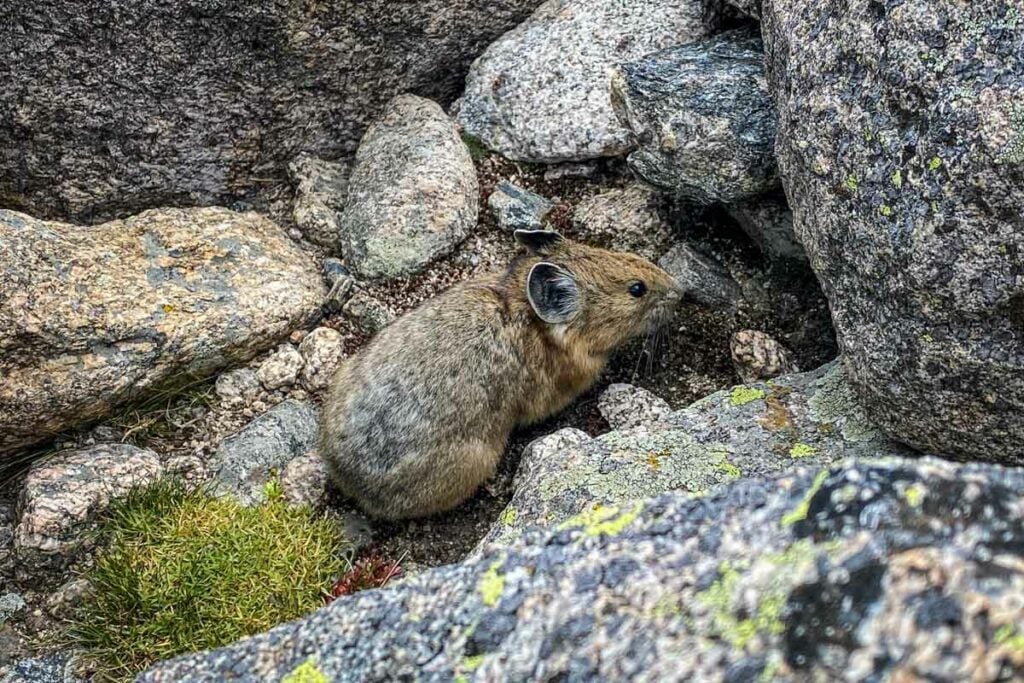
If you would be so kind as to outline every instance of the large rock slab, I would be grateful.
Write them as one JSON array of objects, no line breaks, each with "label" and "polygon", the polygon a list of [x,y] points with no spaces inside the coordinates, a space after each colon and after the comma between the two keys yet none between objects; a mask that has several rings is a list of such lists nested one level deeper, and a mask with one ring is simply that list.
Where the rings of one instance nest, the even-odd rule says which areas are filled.
[{"label": "large rock slab", "polygon": [[387,107],[382,117],[371,126],[360,145],[349,182],[348,196],[340,224],[342,253],[357,272],[368,278],[394,278],[416,274],[432,261],[450,252],[475,224],[478,216],[479,190],[473,161],[454,124],[435,102],[409,95],[395,98]]},{"label": "large rock slab", "polygon": [[410,91],[448,104],[461,91],[468,66],[489,44],[531,14],[541,0],[324,0],[313,3],[258,1],[239,3],[143,0],[117,6],[100,0],[56,0],[45,4],[19,3],[5,7],[0,55],[0,206],[48,217],[91,221],[162,205],[222,204],[286,182],[288,162],[305,152],[329,160],[354,152],[363,133],[393,96]]},{"label": "large rock slab", "polygon": [[155,452],[125,444],[103,444],[58,454],[35,464],[28,473],[20,498],[20,517],[15,531],[14,546],[19,572],[34,578],[39,571],[62,570],[82,552],[87,550],[94,541],[87,532],[91,523],[115,501],[132,490],[154,482],[164,473],[164,468]]},{"label": "large rock slab", "polygon": [[188,381],[233,362],[248,359],[317,314],[326,292],[314,265],[273,223],[255,214],[241,214],[218,208],[151,210],[128,219],[90,227],[40,221],[16,212],[0,211],[0,391],[0,456],[43,440],[67,428],[96,419],[129,400],[174,383]]},{"label": "large rock slab", "polygon": [[777,156],[798,235],[828,298],[848,376],[873,420],[894,437],[921,448],[958,456],[1019,462],[1024,455],[1024,224],[1024,28],[1019,3],[938,1],[874,2],[767,0],[762,5],[768,74],[778,111]]},{"label": "large rock slab", "polygon": [[671,203],[665,195],[637,182],[624,187],[612,189],[581,200],[573,209],[572,222],[576,237],[590,244],[621,251],[630,251],[655,262],[676,242],[670,219]]},{"label": "large rock slab", "polygon": [[614,115],[609,94],[609,70],[620,62],[636,59],[651,52],[704,36],[699,0],[549,0],[522,24],[499,39],[471,66],[457,116],[462,127],[490,148],[511,159],[536,162],[553,162],[621,155],[630,149],[629,133]]},{"label": "large rock slab", "polygon": [[147,683],[246,680],[371,680],[641,680],[698,681],[775,680],[1010,680],[1024,676],[1020,639],[1024,628],[1024,562],[1024,474],[991,466],[956,466],[936,460],[893,460],[853,462],[834,469],[803,468],[773,481],[743,480],[699,499],[673,494],[650,501],[595,508],[552,529],[536,529],[511,546],[498,546],[466,563],[425,572],[386,589],[367,591],[339,600],[309,616],[225,648],[159,664],[139,678]]},{"label": "large rock slab", "polygon": [[698,42],[658,52],[622,66],[612,78],[613,101],[622,120],[629,126],[640,147],[629,156],[629,166],[637,175],[653,185],[698,202],[731,202],[751,197],[779,186],[774,152],[775,120],[765,77],[761,40],[754,32],[743,29],[722,34]]},{"label": "large rock slab", "polygon": [[[593,438],[578,430],[564,429],[530,443],[525,449],[513,485],[513,498],[480,545],[513,539],[531,526],[557,524],[598,504],[615,505],[676,490],[698,495],[743,476],[764,477],[806,463],[832,464],[851,457],[910,454],[910,450],[887,439],[865,417],[837,362],[811,372],[784,376],[773,381],[738,386],[711,395],[676,413],[643,416],[645,423],[629,428],[621,428]],[[626,422],[621,414],[615,416],[618,424]]]}]

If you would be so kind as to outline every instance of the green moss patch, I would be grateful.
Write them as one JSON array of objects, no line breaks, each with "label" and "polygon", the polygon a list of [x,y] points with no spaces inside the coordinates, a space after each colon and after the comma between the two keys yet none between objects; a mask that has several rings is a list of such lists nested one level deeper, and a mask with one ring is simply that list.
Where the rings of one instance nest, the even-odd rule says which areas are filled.
[{"label": "green moss patch", "polygon": [[346,564],[341,554],[347,547],[336,523],[326,517],[314,517],[309,509],[290,507],[277,495],[258,507],[243,507],[231,498],[217,498],[202,490],[190,490],[175,482],[164,482],[136,492],[114,506],[100,527],[100,538],[105,544],[88,576],[94,595],[80,610],[68,632],[74,646],[83,651],[88,666],[97,672],[96,680],[125,680],[152,663],[175,655],[221,646],[300,616],[324,604],[325,593]]}]

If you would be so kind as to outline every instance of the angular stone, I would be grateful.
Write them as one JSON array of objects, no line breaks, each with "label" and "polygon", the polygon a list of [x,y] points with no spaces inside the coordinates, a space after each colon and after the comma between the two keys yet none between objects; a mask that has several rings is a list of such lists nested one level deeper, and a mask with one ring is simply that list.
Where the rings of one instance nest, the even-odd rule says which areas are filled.
[{"label": "angular stone", "polygon": [[212,458],[215,486],[219,492],[235,496],[242,504],[253,505],[265,500],[265,486],[274,474],[278,474],[294,458],[305,454],[314,446],[317,426],[317,410],[313,405],[292,400],[286,400],[255,419],[241,430],[223,441]]},{"label": "angular stone", "polygon": [[215,382],[215,390],[219,398],[228,406],[243,406],[255,400],[261,391],[260,382],[255,371],[250,368],[240,368],[221,374]]},{"label": "angular stone", "polygon": [[598,408],[602,416],[613,430],[622,430],[657,422],[666,417],[672,410],[667,402],[645,389],[627,384],[616,383],[611,385],[601,393],[598,399]]},{"label": "angular stone", "polygon": [[363,291],[359,291],[352,295],[342,309],[345,314],[356,322],[361,329],[368,334],[374,334],[394,320],[396,315],[387,305]]},{"label": "angular stone", "polygon": [[246,360],[317,315],[326,292],[311,260],[268,219],[218,208],[153,210],[125,220],[89,227],[43,222],[15,212],[0,211],[0,377],[0,455],[52,437],[60,431],[100,418],[130,400]]},{"label": "angular stone", "polygon": [[469,64],[492,42],[526,18],[542,0],[425,0],[397,3],[393,0],[321,0],[306,4],[260,0],[235,4],[138,0],[125,4],[96,3],[85,18],[78,0],[55,0],[42,5],[27,3],[6,4],[0,41],[0,103],[0,207],[17,208],[36,215],[90,221],[123,215],[155,206],[227,204],[287,183],[286,165],[302,153],[330,160],[354,152],[364,131],[394,96],[412,91],[448,104],[460,93]]},{"label": "angular stone", "polygon": [[34,464],[27,475],[20,499],[20,517],[15,532],[14,546],[19,572],[35,577],[39,571],[62,570],[82,552],[89,549],[93,540],[87,532],[96,517],[109,508],[110,504],[134,489],[154,482],[163,474],[164,469],[156,453],[125,444],[102,444],[96,446],[60,453]]},{"label": "angular stone", "polygon": [[303,355],[291,344],[286,343],[280,345],[258,368],[256,375],[260,383],[267,390],[273,390],[290,387],[296,383],[304,365]]},{"label": "angular stone", "polygon": [[343,340],[341,334],[333,329],[325,327],[318,327],[308,334],[299,345],[299,351],[305,361],[302,370],[301,376],[303,385],[310,391],[320,390],[327,386],[337,369],[343,357]]},{"label": "angular stone", "polygon": [[807,262],[807,256],[794,231],[793,224],[793,216],[784,198],[768,195],[725,206],[730,215],[769,259],[779,259],[803,262]]},{"label": "angular stone", "polygon": [[507,181],[500,181],[488,199],[488,205],[496,217],[500,229],[510,232],[520,229],[527,230],[538,230],[544,227],[543,219],[550,212],[554,205],[544,197],[519,187]]},{"label": "angular stone", "polygon": [[511,545],[493,547],[461,564],[437,568],[385,589],[358,593],[269,632],[222,648],[160,663],[139,677],[143,683],[223,680],[242,672],[256,680],[280,680],[291,675],[328,679],[422,678],[425,665],[438,680],[644,680],[655,681],[913,679],[931,680],[1014,679],[1024,676],[1024,664],[1014,640],[1024,623],[1024,565],[1016,551],[1024,542],[1024,473],[979,465],[960,466],[937,460],[888,458],[829,467],[803,467],[770,481],[742,480],[697,499],[677,493],[647,501],[589,508],[554,528],[534,529]]},{"label": "angular stone", "polygon": [[763,332],[755,330],[742,330],[733,334],[730,340],[730,351],[734,366],[741,380],[746,383],[769,379],[785,374],[790,374],[798,371],[791,352],[770,336]]},{"label": "angular stone", "polygon": [[704,36],[699,0],[619,0],[615,2],[593,2],[589,0],[549,0],[528,20],[493,43],[473,65],[467,78],[465,94],[459,104],[457,119],[466,132],[480,139],[487,147],[511,159],[534,162],[555,162],[621,155],[631,148],[627,129],[615,118],[608,90],[608,72],[615,64],[637,58],[654,51]]},{"label": "angular stone", "polygon": [[702,203],[738,201],[778,187],[777,168],[773,150],[776,126],[764,70],[764,59],[760,38],[748,30],[739,30],[718,35],[701,41],[651,54],[621,67],[612,77],[612,96],[619,116],[630,129],[640,148],[629,155],[629,167],[642,179],[665,190]]},{"label": "angular stone", "polygon": [[572,222],[578,238],[588,243],[616,250],[636,253],[652,261],[657,261],[672,245],[674,237],[668,221],[669,206],[664,194],[640,184],[633,184],[624,188],[609,190],[580,201],[573,211]]},{"label": "angular stone", "polygon": [[399,278],[417,273],[432,261],[449,253],[476,223],[479,200],[475,166],[454,124],[435,102],[406,94],[395,98],[366,133],[359,147],[350,181],[348,198],[341,222],[343,256],[356,271],[367,278]]},{"label": "angular stone", "polygon": [[687,245],[679,243],[675,245],[658,261],[658,265],[672,275],[686,290],[685,296],[701,304],[712,308],[723,309],[735,306],[742,297],[742,289],[725,269],[710,259],[698,253]]},{"label": "angular stone", "polygon": [[289,165],[289,172],[296,186],[296,196],[293,208],[293,221],[307,239],[337,252],[341,247],[340,214],[344,207],[351,170],[351,161],[331,162],[303,155]]},{"label": "angular stone", "polygon": [[776,149],[798,235],[828,298],[848,375],[873,420],[895,438],[932,452],[1018,464],[1024,455],[1024,281],[1020,265],[1024,248],[1024,28],[1019,3],[960,2],[953,0],[909,0],[899,3],[847,3],[843,0],[765,0],[762,10],[768,72],[779,121]]},{"label": "angular stone", "polygon": [[286,464],[279,477],[285,500],[291,505],[300,506],[306,505],[314,509],[320,509],[326,503],[328,478],[326,465],[316,452],[312,452],[294,458]]}]

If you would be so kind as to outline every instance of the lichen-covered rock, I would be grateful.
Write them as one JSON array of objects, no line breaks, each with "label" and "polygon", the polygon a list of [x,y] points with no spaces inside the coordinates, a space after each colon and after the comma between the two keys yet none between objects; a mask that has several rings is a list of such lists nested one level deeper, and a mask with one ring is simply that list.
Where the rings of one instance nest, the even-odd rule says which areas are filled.
[{"label": "lichen-covered rock", "polygon": [[687,298],[714,309],[727,309],[736,305],[742,297],[742,290],[739,285],[723,267],[709,258],[697,252],[687,244],[679,243],[674,246],[658,261],[658,265],[673,276],[684,289]]},{"label": "lichen-covered rock", "polygon": [[629,166],[637,175],[653,185],[700,202],[729,202],[747,198],[777,187],[779,178],[773,150],[776,124],[764,72],[764,59],[760,38],[744,29],[713,36],[703,41],[658,52],[622,66],[612,77],[612,96],[620,117],[629,127],[640,147],[629,155]]},{"label": "lichen-covered rock", "polygon": [[447,104],[461,92],[468,64],[492,42],[527,17],[542,0],[318,0],[314,3],[254,1],[239,3],[143,0],[117,6],[101,0],[54,0],[43,5],[19,3],[5,7],[0,55],[0,207],[24,210],[35,215],[91,221],[162,205],[225,204],[286,182],[286,165],[302,153],[330,160],[354,152],[365,129],[393,96],[411,91]]},{"label": "lichen-covered rock", "polygon": [[456,117],[463,128],[490,148],[511,159],[535,162],[552,162],[621,155],[630,149],[628,130],[615,118],[608,91],[609,69],[621,62],[637,58],[654,51],[704,36],[699,0],[617,0],[613,2],[586,0],[548,0],[532,17],[491,45],[471,67]]},{"label": "lichen-covered rock", "polygon": [[672,411],[667,402],[645,389],[627,384],[617,383],[611,385],[601,393],[598,399],[598,408],[602,416],[613,430],[621,430],[658,422]]},{"label": "lichen-covered rock", "polygon": [[291,343],[282,344],[262,362],[255,373],[261,385],[266,389],[271,391],[276,389],[290,387],[296,383],[304,365],[304,359],[302,355]]},{"label": "lichen-covered rock", "polygon": [[544,227],[543,219],[555,207],[550,201],[539,195],[519,187],[507,181],[500,181],[488,199],[488,205],[494,214],[500,228],[511,233],[515,230],[538,230]]},{"label": "lichen-covered rock", "polygon": [[75,673],[76,662],[69,652],[58,652],[47,656],[22,659],[13,664],[1,680],[0,683],[81,683],[81,679]]},{"label": "lichen-covered rock", "polygon": [[0,625],[2,625],[9,619],[17,613],[25,608],[26,604],[22,594],[10,592],[0,595]]},{"label": "lichen-covered rock", "polygon": [[243,504],[253,505],[265,500],[267,483],[293,459],[307,453],[314,446],[317,426],[317,410],[312,404],[287,399],[255,419],[237,433],[225,439],[213,455],[212,464],[216,489],[221,493],[233,495]]},{"label": "lichen-covered rock", "polygon": [[62,570],[81,552],[88,550],[93,539],[86,533],[91,523],[115,501],[137,487],[142,487],[155,481],[163,474],[164,469],[156,453],[125,444],[102,444],[77,450],[59,453],[34,464],[28,474],[19,500],[20,517],[15,531],[14,546],[19,573],[34,577],[41,571]]},{"label": "lichen-covered rock", "polygon": [[359,147],[349,184],[348,197],[341,221],[343,255],[358,273],[368,278],[395,278],[416,274],[432,261],[450,252],[476,223],[478,212],[478,185],[473,161],[454,124],[436,103],[416,96],[404,95],[391,100],[380,118],[368,130]]},{"label": "lichen-covered rock", "polygon": [[802,468],[772,481],[743,480],[698,499],[673,493],[650,501],[592,508],[554,528],[533,530],[511,546],[496,546],[462,564],[433,569],[386,589],[356,593],[302,619],[224,648],[158,664],[139,678],[146,683],[216,681],[230,676],[273,681],[294,674],[341,681],[398,679],[489,680],[1011,680],[1024,676],[1024,609],[1019,598],[1024,590],[1024,474],[992,467],[890,458],[828,469]]},{"label": "lichen-covered rock", "polygon": [[652,261],[656,261],[673,245],[674,238],[669,221],[669,205],[664,194],[639,184],[633,184],[623,188],[612,189],[582,200],[575,207],[572,216],[572,223],[578,237],[590,244],[618,250],[636,253]]},{"label": "lichen-covered rock", "polygon": [[1024,289],[1021,265],[1024,242],[1024,29],[1020,2],[961,2],[954,0],[917,0],[873,2],[766,0],[762,9],[768,73],[779,121],[776,151],[799,238],[828,298],[848,376],[873,420],[894,437],[921,448],[957,456],[1020,462],[1024,455]]},{"label": "lichen-covered rock", "polygon": [[333,329],[325,327],[318,327],[309,333],[299,345],[299,351],[304,359],[304,363],[301,376],[303,384],[306,388],[312,391],[320,390],[327,386],[338,367],[343,356],[343,340],[341,334]]},{"label": "lichen-covered rock", "polygon": [[806,263],[807,256],[794,231],[792,214],[784,197],[769,195],[727,205],[725,208],[729,214],[769,259],[779,259]]},{"label": "lichen-covered rock", "polygon": [[60,431],[101,417],[131,399],[250,358],[317,314],[326,292],[313,264],[272,222],[255,214],[239,214],[218,207],[186,210],[170,209],[148,211],[128,219],[89,227],[39,221],[19,213],[0,211],[0,396],[0,455],[49,438]]},{"label": "lichen-covered rock", "polygon": [[740,330],[730,337],[730,351],[734,366],[741,380],[746,383],[773,378],[785,374],[790,374],[798,371],[791,352],[769,335],[757,330]]},{"label": "lichen-covered rock", "polygon": [[657,416],[639,426],[613,431],[594,438],[576,430],[562,430],[533,442],[524,450],[514,483],[513,498],[482,544],[511,539],[531,525],[559,523],[597,503],[611,505],[676,490],[698,494],[742,476],[765,476],[807,462],[834,463],[850,456],[907,455],[909,450],[888,440],[866,420],[838,364],[832,363],[812,372],[781,377],[770,383],[742,385],[710,395],[683,410]]},{"label": "lichen-covered rock", "polygon": [[292,215],[296,225],[306,238],[335,252],[340,250],[342,242],[341,237],[340,218],[346,199],[351,166],[351,161],[331,162],[307,156],[303,156],[289,164],[289,172],[297,188]]}]

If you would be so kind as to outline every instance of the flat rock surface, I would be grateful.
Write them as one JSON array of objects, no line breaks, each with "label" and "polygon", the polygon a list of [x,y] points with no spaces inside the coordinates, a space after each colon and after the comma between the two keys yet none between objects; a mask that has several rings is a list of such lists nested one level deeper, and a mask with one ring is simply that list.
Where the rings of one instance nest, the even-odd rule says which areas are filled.
[{"label": "flat rock surface", "polygon": [[412,91],[447,104],[461,92],[468,65],[494,40],[524,20],[541,0],[320,0],[310,3],[257,0],[241,3],[147,0],[115,5],[103,0],[56,0],[5,5],[0,55],[0,206],[47,217],[93,222],[163,205],[224,204],[287,184],[287,164],[303,153],[330,160],[354,152],[364,131],[393,96]]},{"label": "flat rock surface", "polygon": [[920,448],[955,456],[1020,463],[1024,457],[1024,283],[1021,266],[1024,246],[1024,27],[1020,3],[919,0],[848,3],[844,0],[764,0],[762,11],[769,83],[778,112],[776,153],[798,236],[827,295],[848,375],[873,420],[890,434]]},{"label": "flat rock surface", "polygon": [[449,253],[476,223],[479,209],[478,185],[473,161],[454,124],[435,102],[406,94],[395,98],[367,132],[360,145],[350,179],[348,196],[340,224],[342,252],[350,265],[364,277],[390,279],[419,273],[430,262]]},{"label": "flat rock surface", "polygon": [[423,680],[617,680],[688,681],[765,680],[911,679],[948,680],[1015,678],[1024,675],[1024,660],[1016,643],[1023,628],[1024,474],[987,465],[956,466],[936,460],[889,459],[849,463],[832,469],[802,468],[774,480],[742,480],[699,499],[673,493],[650,501],[593,508],[555,528],[533,530],[510,546],[496,546],[467,562],[426,572],[387,589],[367,591],[335,602],[309,616],[225,648],[159,664],[139,678],[143,681],[277,680],[294,673],[294,680],[378,681],[411,678]]},{"label": "flat rock surface", "polygon": [[671,247],[675,240],[670,219],[670,203],[664,194],[638,183],[634,183],[623,188],[615,188],[584,199],[575,206],[572,216],[572,222],[577,238],[587,243],[616,250],[633,252],[655,262]]},{"label": "flat rock surface", "polygon": [[630,147],[629,133],[614,115],[609,94],[609,70],[617,63],[638,58],[653,51],[697,39],[705,34],[698,0],[549,0],[522,24],[493,43],[473,65],[469,73],[457,117],[466,132],[480,139],[487,147],[511,159],[536,162],[568,161],[624,154]]},{"label": "flat rock surface", "polygon": [[247,360],[316,315],[325,296],[324,286],[311,259],[298,249],[273,222],[252,213],[241,214],[219,208],[151,210],[125,220],[87,227],[40,221],[19,213],[0,210],[0,377],[0,455],[40,442],[65,429],[101,417],[127,401],[176,383],[186,383],[232,362]]}]

